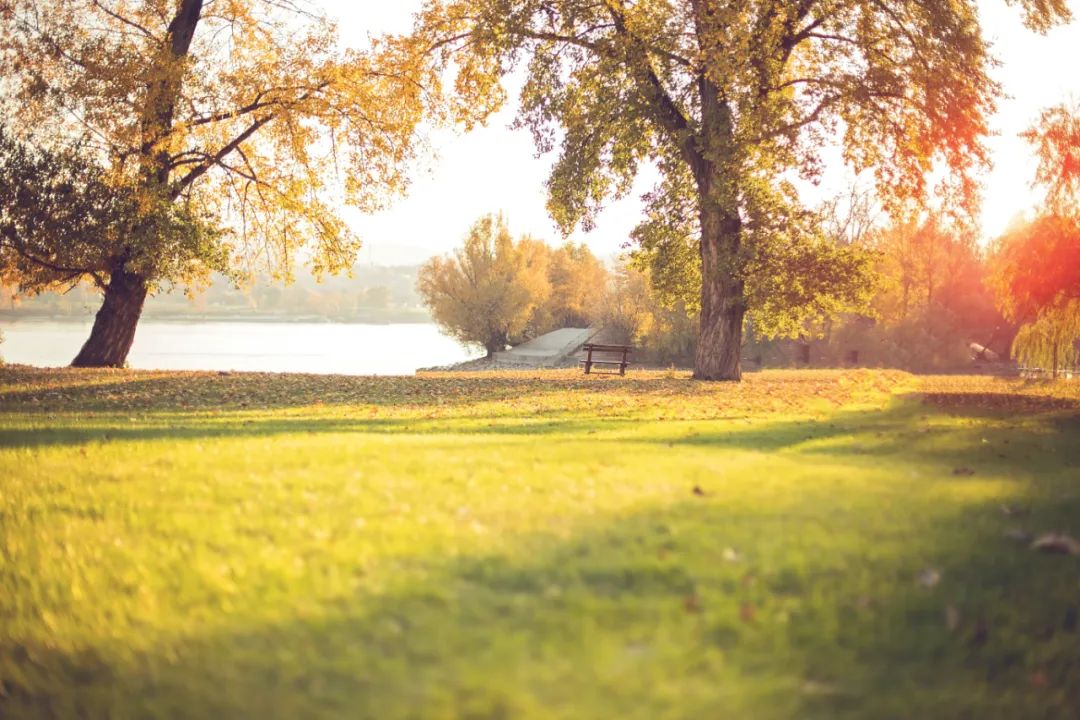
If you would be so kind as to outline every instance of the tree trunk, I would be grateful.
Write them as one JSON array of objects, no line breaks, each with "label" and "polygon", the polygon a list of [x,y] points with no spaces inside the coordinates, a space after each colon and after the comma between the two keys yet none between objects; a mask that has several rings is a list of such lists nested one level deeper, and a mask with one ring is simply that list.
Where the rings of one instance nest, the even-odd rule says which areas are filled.
[{"label": "tree trunk", "polygon": [[[179,70],[181,61],[188,55],[195,31],[200,21],[204,0],[181,0],[169,25],[166,43],[150,77],[155,79],[147,86],[141,121],[144,150],[142,157],[143,185],[152,193],[162,193],[168,196],[171,165],[168,142],[164,142],[173,130],[175,108],[180,97],[183,74]],[[123,261],[118,259],[111,274],[102,305],[97,314],[90,336],[72,363],[72,367],[123,367],[129,354],[148,291],[147,278],[125,270]]]},{"label": "tree trunk", "polygon": [[486,358],[489,359],[493,359],[496,353],[505,351],[508,343],[506,334],[503,334],[498,337],[490,338],[485,342]]},{"label": "tree trunk", "polygon": [[701,259],[702,278],[700,322],[694,374],[697,380],[741,381],[741,360],[744,320],[746,309],[743,281],[736,276],[737,260],[741,237],[741,222],[737,213],[725,213],[711,197],[707,189],[701,194]]},{"label": "tree trunk", "polygon": [[112,274],[104,295],[104,301],[96,316],[90,336],[72,363],[72,367],[123,367],[132,346],[136,329],[148,292],[147,280],[136,274],[120,270]]},{"label": "tree trunk", "polygon": [[[700,322],[694,377],[701,380],[740,381],[743,325],[746,308],[745,287],[740,275],[740,249],[742,238],[742,222],[739,211],[740,196],[736,181],[738,164],[734,155],[734,120],[731,108],[716,85],[705,75],[699,79],[701,102],[702,130],[697,151],[687,153],[695,180],[698,197],[702,286]],[[697,2],[695,8],[699,29],[707,24],[711,3]]]}]

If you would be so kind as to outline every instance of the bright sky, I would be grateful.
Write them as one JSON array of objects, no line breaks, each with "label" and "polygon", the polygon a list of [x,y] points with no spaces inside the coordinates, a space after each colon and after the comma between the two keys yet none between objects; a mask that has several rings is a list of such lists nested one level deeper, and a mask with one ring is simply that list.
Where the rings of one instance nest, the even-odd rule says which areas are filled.
[{"label": "bright sky", "polygon": [[[426,171],[418,173],[407,197],[375,216],[346,215],[365,242],[362,261],[386,264],[418,262],[434,254],[446,253],[459,244],[471,223],[484,213],[504,211],[514,233],[529,233],[557,244],[562,239],[546,213],[544,184],[553,157],[537,158],[528,132],[510,130],[515,108],[513,102],[487,126],[468,134],[450,131],[438,131],[431,140],[435,154]],[[1035,34],[1022,27],[1019,12],[1001,0],[980,0],[984,29],[1001,64],[993,73],[1006,92],[992,126],[997,135],[989,141],[995,168],[986,175],[982,226],[985,239],[1000,234],[1016,214],[1029,208],[1035,200],[1029,186],[1034,169],[1027,143],[1017,136],[1036,119],[1040,109],[1080,95],[1080,21],[1044,36]],[[368,34],[407,31],[421,0],[318,0],[340,19],[344,42],[363,45]],[[616,255],[640,217],[639,195],[650,188],[645,180],[631,198],[609,205],[592,233],[577,233],[572,239],[586,242],[597,255]],[[824,197],[843,191],[844,173],[830,173],[821,192]],[[1074,13],[1080,18],[1080,0],[1070,0]]]}]

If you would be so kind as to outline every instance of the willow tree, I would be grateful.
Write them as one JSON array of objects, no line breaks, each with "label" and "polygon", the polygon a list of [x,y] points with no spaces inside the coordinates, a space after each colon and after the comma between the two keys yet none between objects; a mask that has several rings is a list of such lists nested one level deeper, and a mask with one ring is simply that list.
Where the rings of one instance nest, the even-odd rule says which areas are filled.
[{"label": "willow tree", "polygon": [[1035,125],[1023,135],[1032,145],[1038,159],[1034,185],[1044,192],[1040,214],[1029,222],[1017,223],[995,242],[990,259],[990,279],[1002,312],[1021,327],[1013,346],[1013,354],[1023,363],[1053,367],[1054,376],[1062,364],[1074,365],[1077,359],[1075,341],[1080,340],[1080,106],[1059,105],[1043,111]]},{"label": "willow tree", "polygon": [[[925,197],[930,171],[941,168],[958,202],[974,203],[973,169],[987,161],[982,139],[999,90],[987,74],[993,58],[981,34],[975,0],[930,3],[923,0],[430,0],[417,28],[434,45],[441,45],[461,69],[459,89],[492,88],[496,78],[526,64],[519,122],[533,131],[540,151],[560,150],[548,183],[550,211],[564,229],[590,225],[606,199],[628,193],[641,166],[656,166],[664,179],[650,197],[650,215],[674,224],[684,219],[694,229],[695,261],[700,271],[700,325],[695,374],[702,379],[738,379],[744,316],[782,291],[804,304],[821,275],[850,257],[817,258],[823,249],[790,181],[798,176],[816,179],[825,161],[823,149],[837,142],[846,161],[857,171],[873,169],[880,198],[893,203]],[[1023,8],[1027,25],[1041,32],[1070,15],[1065,0],[1009,0]],[[790,303],[773,303],[772,313],[791,313]]]},{"label": "willow tree", "polygon": [[[278,276],[289,276],[300,259],[320,273],[350,266],[359,243],[339,218],[341,202],[370,210],[404,187],[418,123],[429,112],[436,116],[448,108],[428,102],[438,96],[438,79],[408,43],[385,41],[354,52],[339,48],[335,24],[302,2],[279,0],[0,0],[0,78],[8,101],[0,109],[21,140],[39,146],[77,144],[101,167],[101,181],[133,200],[132,231],[97,249],[92,276],[105,295],[90,336],[73,364],[85,366],[116,366],[124,364],[147,293],[167,282],[188,283],[207,271],[206,259],[225,256],[232,269],[265,269]],[[173,234],[153,230],[171,205],[222,228],[201,254],[177,257]],[[67,255],[86,244],[85,239],[58,232],[50,237],[57,266],[79,268]]]},{"label": "willow tree", "polygon": [[1012,346],[1013,357],[1020,363],[1029,367],[1049,369],[1052,378],[1058,378],[1062,369],[1067,368],[1075,372],[1080,359],[1080,301],[1069,300],[1042,311],[1034,320],[1023,325],[1019,330]]}]

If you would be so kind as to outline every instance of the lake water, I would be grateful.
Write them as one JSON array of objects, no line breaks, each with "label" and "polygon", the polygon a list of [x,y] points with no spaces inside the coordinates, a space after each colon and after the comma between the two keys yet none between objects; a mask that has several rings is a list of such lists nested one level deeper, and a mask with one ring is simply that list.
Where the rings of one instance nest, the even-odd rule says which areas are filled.
[{"label": "lake water", "polygon": [[[467,351],[432,324],[393,324],[381,325],[330,323],[272,322],[166,322],[141,321],[129,359],[130,367],[140,369],[198,370],[223,370],[368,375],[390,375],[411,374],[420,367],[441,366],[477,357],[478,353]],[[0,355],[6,362],[47,367],[68,365],[89,335],[91,321],[81,322],[27,321],[0,323],[4,339],[0,347]]]}]

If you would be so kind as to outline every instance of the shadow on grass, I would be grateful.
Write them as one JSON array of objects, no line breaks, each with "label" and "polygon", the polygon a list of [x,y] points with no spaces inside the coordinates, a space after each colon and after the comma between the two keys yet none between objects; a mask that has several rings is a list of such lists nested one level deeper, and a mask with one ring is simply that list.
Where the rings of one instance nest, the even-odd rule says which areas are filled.
[{"label": "shadow on grass", "polygon": [[[1006,413],[1033,413],[1080,410],[1080,402],[1073,398],[1039,394],[991,392],[959,392],[935,391],[919,394],[925,404],[945,411],[977,416]],[[1018,387],[1037,391],[1048,386],[1046,382],[1026,381]]]},{"label": "shadow on grass", "polygon": [[[1022,469],[1046,463],[1080,467],[1080,404],[1066,405],[1059,402],[1037,403],[1027,396],[994,400],[1010,409],[990,409],[984,404],[941,406],[935,399],[915,395],[896,399],[887,409],[838,412],[827,421],[762,422],[758,428],[737,427],[717,433],[697,432],[656,440],[661,443],[691,446],[719,446],[774,452],[796,449],[806,455],[826,455],[874,459],[906,457],[951,462],[962,456],[964,464],[953,468],[964,476],[976,466],[987,469]],[[1015,423],[1022,423],[1025,418],[1040,418],[1040,433],[1018,432]],[[951,438],[961,438],[968,448],[963,454],[939,440],[946,435]],[[957,426],[940,424],[956,418],[985,421]],[[848,441],[853,434],[861,437],[853,442]]]},{"label": "shadow on grass", "polygon": [[[1072,718],[1080,714],[1076,578],[1077,558],[1037,555],[1001,534],[1010,524],[994,502],[942,508],[916,502],[899,507],[846,508],[845,500],[809,490],[801,514],[765,507],[751,514],[705,496],[594,523],[570,538],[520,537],[500,550],[470,557],[425,557],[423,575],[379,593],[358,592],[279,622],[261,625],[238,614],[230,629],[191,637],[157,639],[142,649],[112,647],[107,641],[72,655],[19,643],[0,632],[0,660],[18,664],[20,673],[0,679],[0,716],[16,718],[132,716],[262,718],[663,718]],[[1024,484],[1025,523],[1078,533],[1079,483],[1060,472]],[[810,429],[818,437],[851,430],[847,422],[790,424],[777,447],[796,444]],[[915,579],[929,564],[941,581],[926,588]],[[934,448],[913,446],[912,461],[935,459]],[[1051,435],[1052,452],[1064,452],[1070,438]],[[851,422],[876,422],[874,413],[851,416]],[[1014,440],[1036,440],[1027,429],[1014,431]],[[739,442],[761,443],[752,429]],[[912,509],[928,513],[912,524]],[[982,441],[961,433],[962,444]]]},{"label": "shadow on grass", "polygon": [[[402,418],[251,416],[239,412],[202,417],[181,413],[147,416],[130,420],[99,415],[73,425],[61,418],[46,427],[0,429],[0,448],[27,448],[82,445],[99,442],[177,441],[281,436],[299,434],[409,434],[580,439],[595,443],[646,443],[664,447],[726,448],[764,452],[797,451],[804,454],[875,458],[916,456],[944,463],[958,462],[955,448],[937,442],[943,433],[962,437],[969,448],[961,464],[948,469],[963,472],[975,469],[1025,469],[1048,462],[1080,467],[1080,442],[1056,442],[1054,436],[1076,436],[1080,431],[1080,405],[1060,399],[1001,394],[975,397],[944,393],[923,393],[895,398],[886,408],[838,411],[823,421],[810,418],[782,421],[761,418],[739,421],[728,418],[671,421],[550,411],[530,416],[486,414],[444,408],[438,416]],[[1020,421],[1026,416],[1039,416],[1045,421],[1042,435],[1017,434],[1010,421]],[[934,423],[943,418],[992,419],[996,421],[943,429]]]},{"label": "shadow on grass", "polygon": [[[851,718],[1072,718],[1080,711],[1080,666],[1077,662],[1075,567],[1070,558],[1036,556],[985,532],[987,506],[943,519],[898,556],[869,549],[787,566],[781,556],[759,562],[750,545],[746,561],[725,564],[720,558],[731,526],[753,523],[756,531],[780,535],[773,542],[799,544],[781,516],[733,517],[718,505],[699,502],[630,517],[566,542],[531,537],[515,553],[444,562],[421,584],[399,588],[379,597],[337,603],[319,616],[216,634],[164,641],[159,653],[92,647],[71,656],[0,640],[0,656],[19,663],[23,673],[1,686],[0,713],[11,718],[82,717],[377,718],[656,717]],[[931,590],[915,583],[920,560],[936,557],[943,581]],[[1032,501],[1032,512],[1064,520],[1080,512],[1076,497],[1055,507]]]}]

